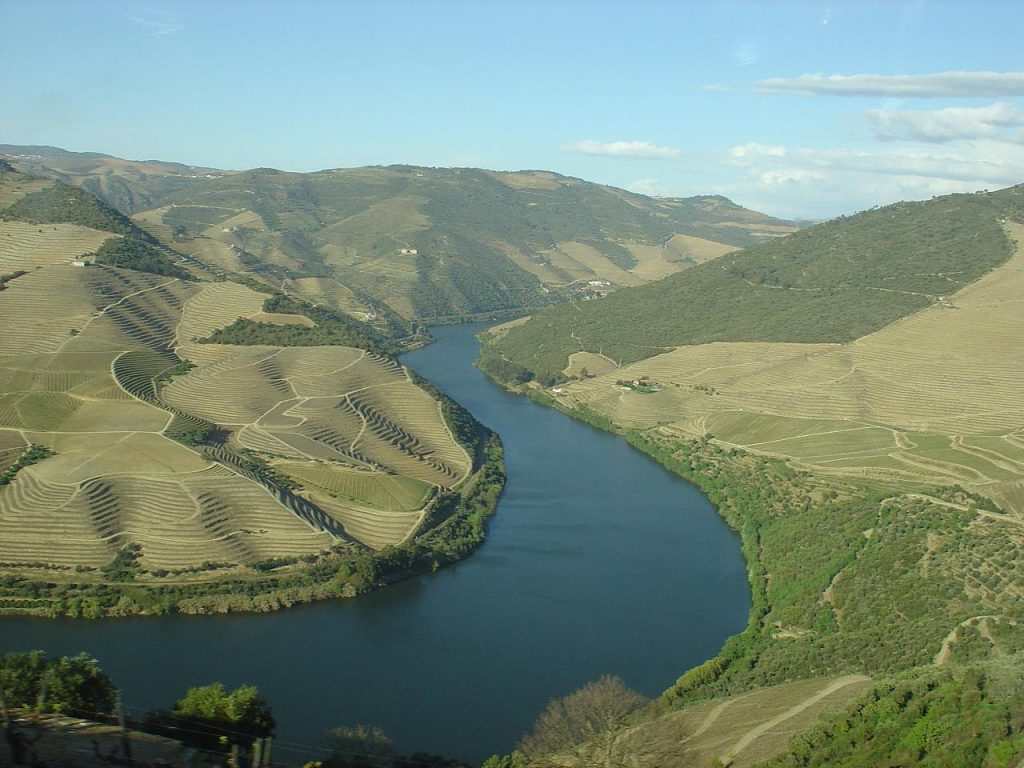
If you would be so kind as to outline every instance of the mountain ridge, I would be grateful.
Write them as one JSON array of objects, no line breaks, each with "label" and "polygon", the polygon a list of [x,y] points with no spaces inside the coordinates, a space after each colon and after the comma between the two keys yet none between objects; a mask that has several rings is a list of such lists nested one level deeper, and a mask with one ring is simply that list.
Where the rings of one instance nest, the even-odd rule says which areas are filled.
[{"label": "mountain ridge", "polygon": [[133,217],[142,227],[182,253],[193,255],[227,272],[244,274],[273,286],[284,284],[295,293],[362,316],[391,312],[412,323],[447,322],[466,316],[512,316],[573,296],[596,296],[624,285],[644,284],[742,246],[797,230],[797,225],[746,209],[719,195],[659,199],[547,171],[505,171],[401,165],[321,170],[309,174],[272,169],[225,171],[4,145],[0,151],[19,156],[28,170],[83,187]]}]

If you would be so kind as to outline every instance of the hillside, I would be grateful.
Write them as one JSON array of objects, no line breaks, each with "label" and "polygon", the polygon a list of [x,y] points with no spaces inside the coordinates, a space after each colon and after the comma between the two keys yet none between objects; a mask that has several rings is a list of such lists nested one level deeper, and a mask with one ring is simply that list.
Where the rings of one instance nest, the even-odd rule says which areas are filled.
[{"label": "hillside", "polygon": [[602,354],[618,364],[635,362],[678,346],[737,341],[836,343],[852,341],[939,301],[1009,259],[1012,249],[1000,223],[1003,218],[1024,213],[1024,186],[989,194],[948,196],[921,203],[902,203],[823,223],[784,238],[703,264],[654,284],[592,302],[566,304],[546,310],[491,343],[482,363],[501,379],[526,370],[548,381],[559,376],[575,352]]},{"label": "hillside", "polygon": [[390,358],[391,343],[365,322],[265,289],[261,292],[235,282],[200,280],[181,265],[189,264],[116,211],[79,188],[6,171],[0,172],[0,321],[6,331],[0,341],[0,611],[90,616],[176,610],[268,609],[318,597],[358,593],[391,579],[459,557],[482,539],[482,519],[493,510],[502,479],[500,450],[489,432]]},{"label": "hillside", "polygon": [[419,323],[452,321],[471,316],[514,315],[570,297],[590,298],[626,285],[640,285],[751,244],[794,231],[797,226],[744,209],[722,197],[652,198],[543,171],[502,173],[473,169],[448,169],[405,166],[339,169],[303,174],[264,169],[239,172],[215,172],[157,163],[134,163],[104,156],[81,155],[45,148],[0,147],[15,162],[89,189],[123,210],[162,241],[221,270],[245,274],[359,317],[379,320],[383,314]]},{"label": "hillside", "polygon": [[[493,329],[480,365],[538,400],[626,438],[631,444],[700,487],[742,538],[754,599],[748,628],[727,642],[718,656],[683,674],[663,695],[660,706],[614,736],[624,766],[640,760],[752,765],[777,755],[771,765],[1010,765],[1020,758],[1020,703],[1013,692],[1021,677],[1024,552],[1024,361],[1018,340],[1024,338],[1024,187],[891,206],[822,225],[643,287],[622,290],[604,300],[550,309],[527,321]],[[867,675],[876,686],[841,712],[826,713],[818,724],[800,703],[765,721],[765,708],[752,709],[765,686],[805,684],[824,692],[834,675]],[[592,742],[559,760],[563,765],[586,765]],[[559,384],[546,388],[529,379],[532,371]]]},{"label": "hillside", "polygon": [[99,153],[69,151],[55,147],[0,144],[0,155],[17,164],[19,169],[36,177],[56,179],[70,185],[80,187],[127,215],[151,206],[153,196],[192,185],[200,178],[221,173],[213,169],[189,166],[178,163],[154,161],[130,161]]}]

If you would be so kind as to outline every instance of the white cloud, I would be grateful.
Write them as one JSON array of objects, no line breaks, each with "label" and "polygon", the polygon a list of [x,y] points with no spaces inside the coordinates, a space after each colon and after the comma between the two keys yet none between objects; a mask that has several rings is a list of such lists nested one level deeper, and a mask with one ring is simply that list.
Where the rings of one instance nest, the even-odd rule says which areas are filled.
[{"label": "white cloud", "polygon": [[1012,132],[1006,129],[1024,128],[1024,110],[1008,103],[997,103],[986,107],[972,108],[960,108],[954,107],[931,111],[909,111],[869,110],[864,114],[878,139],[885,141],[898,141],[905,140],[940,143],[966,139],[992,139],[1024,143],[1024,135],[1019,131]]},{"label": "white cloud", "polygon": [[807,74],[792,78],[773,78],[760,81],[756,90],[772,93],[792,92],[807,95],[919,97],[999,97],[1024,95],[1024,72],[955,71],[920,75],[875,75],[871,74],[837,75]]},{"label": "white cloud", "polygon": [[669,158],[676,157],[681,154],[680,150],[672,147],[654,145],[646,141],[621,141],[603,142],[589,139],[562,146],[564,151],[580,154],[638,158]]},{"label": "white cloud", "polygon": [[769,146],[753,143],[733,147],[729,154],[729,162],[743,171],[744,176],[733,189],[733,195],[745,205],[776,215],[814,218],[858,210],[899,200],[924,199],[935,195],[1000,188],[1024,181],[1024,146],[982,139],[970,142],[960,141],[938,146],[926,143],[892,145],[876,148],[816,148]]},{"label": "white cloud", "polygon": [[755,143],[734,147],[730,153],[733,163],[749,167],[757,176],[766,171],[781,172],[810,171],[827,172],[842,171],[859,173],[921,177],[975,183],[983,187],[993,185],[1009,185],[1024,181],[1024,147],[1009,147],[1001,142],[982,141],[941,151],[929,146],[912,146],[881,150],[837,148],[829,149],[767,147]]}]

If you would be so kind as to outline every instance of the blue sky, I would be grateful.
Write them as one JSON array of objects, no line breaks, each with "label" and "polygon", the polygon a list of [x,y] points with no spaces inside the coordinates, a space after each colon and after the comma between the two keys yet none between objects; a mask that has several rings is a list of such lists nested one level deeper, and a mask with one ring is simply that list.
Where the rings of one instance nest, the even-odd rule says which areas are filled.
[{"label": "blue sky", "polygon": [[136,159],[162,159],[221,168],[269,166],[298,171],[371,164],[469,165],[498,169],[547,169],[653,195],[723,194],[749,207],[785,217],[823,218],[893,201],[1024,183],[1024,59],[1020,45],[1024,5],[1018,2],[623,2],[615,0],[525,2],[380,1],[209,2],[0,0],[0,23],[5,31],[0,57],[0,143],[45,144]]}]

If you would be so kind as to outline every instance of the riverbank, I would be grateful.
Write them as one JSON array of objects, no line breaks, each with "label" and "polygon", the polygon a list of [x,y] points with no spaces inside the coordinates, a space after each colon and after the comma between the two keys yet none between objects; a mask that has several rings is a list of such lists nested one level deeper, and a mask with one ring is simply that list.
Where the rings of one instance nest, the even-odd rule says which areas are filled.
[{"label": "riverbank", "polygon": [[[785,461],[718,445],[710,435],[694,440],[669,429],[625,430],[604,414],[585,407],[570,409],[535,384],[504,384],[508,388],[592,426],[616,434],[662,466],[700,487],[725,521],[740,535],[753,601],[746,629],[728,639],[715,656],[683,673],[663,695],[663,701],[674,706],[801,679],[846,674],[886,675],[930,664],[940,649],[947,650],[950,630],[966,625],[953,661],[978,659],[978,640],[995,656],[1024,650],[1024,634],[1015,619],[1023,607],[1019,594],[979,588],[971,575],[981,569],[1014,569],[1014,557],[996,554],[1006,548],[1005,527],[986,499],[957,487],[921,489],[887,487],[884,483],[848,478],[825,477],[792,467]],[[997,629],[980,638],[971,627],[972,617],[983,612]]]},{"label": "riverbank", "polygon": [[657,465],[621,440],[498,387],[471,366],[478,349],[475,325],[432,328],[438,342],[400,359],[501,436],[507,480],[496,514],[488,521],[486,541],[469,558],[353,599],[321,600],[284,611],[203,616],[173,615],[76,621],[11,616],[0,618],[0,652],[39,648],[55,656],[88,652],[123,688],[123,701],[142,709],[166,706],[188,687],[220,680],[228,686],[254,684],[273,706],[279,725],[274,754],[300,764],[322,744],[325,731],[340,724],[371,723],[383,728],[400,752],[428,751],[478,763],[494,752],[510,750],[548,702],[608,673],[648,696],[656,696],[683,670],[716,654],[726,638],[744,628],[751,603],[739,541],[696,487]]},{"label": "riverbank", "polygon": [[466,557],[485,540],[487,521],[495,512],[506,479],[501,439],[474,419],[466,410],[418,377],[418,383],[439,399],[450,431],[473,458],[474,472],[453,490],[437,492],[428,503],[418,532],[405,543],[377,550],[341,542],[325,553],[303,557],[275,558],[248,566],[225,568],[214,563],[196,570],[188,579],[175,574],[157,576],[136,570],[130,557],[105,581],[90,581],[70,568],[58,571],[42,566],[36,575],[6,575],[0,584],[0,615],[22,615],[53,618],[63,617],[92,619],[138,615],[201,614],[274,611],[319,600],[357,597],[419,574],[431,572]]}]

